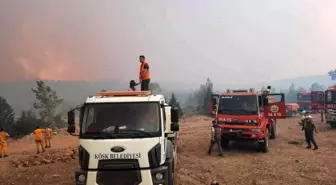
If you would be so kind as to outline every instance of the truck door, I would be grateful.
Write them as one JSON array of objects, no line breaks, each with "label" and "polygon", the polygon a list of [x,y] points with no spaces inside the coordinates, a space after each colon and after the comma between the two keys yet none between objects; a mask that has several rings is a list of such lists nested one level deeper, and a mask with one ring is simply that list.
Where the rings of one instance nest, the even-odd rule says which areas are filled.
[{"label": "truck door", "polygon": [[212,115],[215,115],[217,111],[217,107],[219,96],[219,94],[212,94],[210,106],[210,110]]},{"label": "truck door", "polygon": [[281,119],[286,118],[286,112],[285,97],[284,93],[275,93],[273,94],[265,94],[264,97],[264,114],[266,118],[271,119]]},{"label": "truck door", "polygon": [[317,104],[316,109],[318,111],[322,111],[324,108],[324,92],[320,91],[312,91],[312,102],[313,104]]}]

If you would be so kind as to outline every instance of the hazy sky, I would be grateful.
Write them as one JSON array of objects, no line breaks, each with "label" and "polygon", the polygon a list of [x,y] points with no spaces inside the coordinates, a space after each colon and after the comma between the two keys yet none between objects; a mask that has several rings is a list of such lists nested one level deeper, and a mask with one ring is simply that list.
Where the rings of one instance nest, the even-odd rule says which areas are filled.
[{"label": "hazy sky", "polygon": [[336,0],[169,0],[42,0],[0,0],[0,81],[31,79],[35,78],[68,80],[91,79],[137,79],[139,66],[138,57],[141,53],[146,55],[152,71],[152,81],[165,81],[195,83],[209,77],[216,83],[237,83],[256,82],[317,74],[325,74],[332,68],[336,68]]}]

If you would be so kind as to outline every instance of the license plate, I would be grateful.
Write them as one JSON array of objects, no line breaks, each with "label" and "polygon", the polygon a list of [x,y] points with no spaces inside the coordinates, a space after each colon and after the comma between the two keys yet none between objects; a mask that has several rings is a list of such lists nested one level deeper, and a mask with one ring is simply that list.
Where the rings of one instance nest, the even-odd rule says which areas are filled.
[{"label": "license plate", "polygon": [[242,132],[242,130],[236,130],[230,129],[230,132]]}]

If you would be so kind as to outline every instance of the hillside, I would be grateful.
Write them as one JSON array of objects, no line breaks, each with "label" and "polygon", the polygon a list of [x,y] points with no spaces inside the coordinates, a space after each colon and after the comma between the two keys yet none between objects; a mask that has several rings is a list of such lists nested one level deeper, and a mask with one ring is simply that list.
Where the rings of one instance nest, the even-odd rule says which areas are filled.
[{"label": "hillside", "polygon": [[[97,81],[93,82],[79,81],[45,81],[46,84],[50,86],[57,91],[58,96],[64,99],[64,103],[63,108],[67,109],[76,105],[84,101],[87,96],[92,95],[99,91],[103,89],[114,91],[120,91],[128,89],[128,82],[116,81],[109,81]],[[32,108],[35,98],[31,90],[31,89],[36,87],[36,81],[25,81],[23,82],[0,82],[0,96],[3,96],[14,109],[18,112]],[[181,94],[180,91],[188,91],[181,88],[174,93],[180,98],[185,99],[187,95]],[[172,92],[165,89],[171,89],[171,87],[166,88],[161,86],[164,95],[169,97]],[[167,86],[173,86],[175,85],[169,84]]]},{"label": "hillside", "polygon": [[311,85],[313,83],[318,83],[326,87],[333,83],[329,76],[327,75],[316,75],[312,76],[306,76],[295,78],[291,78],[280,80],[269,82],[263,82],[252,84],[245,84],[239,85],[233,84],[229,85],[221,84],[215,84],[216,91],[217,90],[224,90],[229,87],[232,88],[244,88],[248,87],[257,88],[259,89],[263,86],[271,85],[273,87],[278,90],[287,90],[291,84],[292,83],[293,83],[297,86],[304,87],[302,88],[308,89]]},{"label": "hillside", "polygon": [[[121,91],[119,90],[127,90],[128,81],[113,81],[103,80],[101,81],[96,81],[92,82],[84,81],[46,81],[46,83],[56,90],[59,96],[65,99],[64,109],[71,107],[84,101],[86,96],[91,95],[102,89]],[[4,96],[17,112],[30,109],[35,99],[31,91],[31,88],[35,88],[36,84],[32,79],[32,81],[16,82],[0,82],[0,96]],[[311,76],[288,79],[270,82],[243,85],[229,84],[214,84],[214,90],[218,92],[223,91],[227,88],[243,88],[250,87],[259,88],[267,85],[271,85],[278,90],[280,89],[287,90],[290,84],[293,82],[297,85],[307,89],[312,83],[316,82],[322,85],[327,86],[333,83],[327,75],[318,75],[316,76]],[[173,91],[174,92],[179,101],[185,101],[188,97],[191,89],[197,89],[202,82],[199,84],[188,84],[178,83],[158,82],[160,85],[164,95],[169,97]]]}]

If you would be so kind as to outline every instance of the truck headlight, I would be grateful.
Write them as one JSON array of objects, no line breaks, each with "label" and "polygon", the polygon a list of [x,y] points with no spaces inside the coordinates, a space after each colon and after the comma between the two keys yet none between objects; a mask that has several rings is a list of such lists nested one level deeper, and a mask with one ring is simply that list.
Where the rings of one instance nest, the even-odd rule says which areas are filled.
[{"label": "truck headlight", "polygon": [[244,122],[249,123],[257,123],[257,120],[247,120]]},{"label": "truck headlight", "polygon": [[255,128],[257,129],[251,129],[251,132],[261,132],[261,129],[259,128]]},{"label": "truck headlight", "polygon": [[245,123],[247,125],[258,125],[258,124],[257,120],[246,120]]},{"label": "truck headlight", "polygon": [[85,175],[81,174],[83,175],[79,175],[78,178],[79,183],[80,182],[84,182],[86,179]]},{"label": "truck headlight", "polygon": [[161,173],[157,173],[155,176],[157,180],[162,180],[163,178],[163,174]]}]

